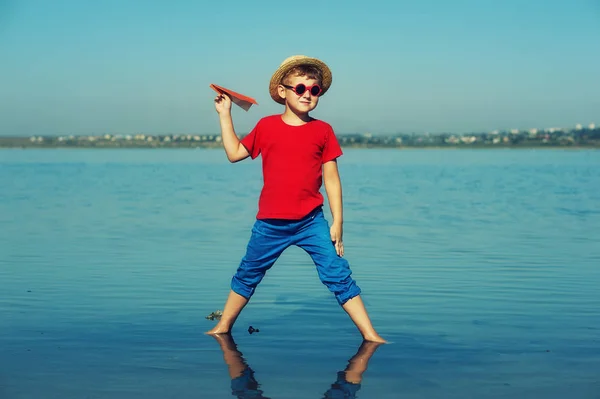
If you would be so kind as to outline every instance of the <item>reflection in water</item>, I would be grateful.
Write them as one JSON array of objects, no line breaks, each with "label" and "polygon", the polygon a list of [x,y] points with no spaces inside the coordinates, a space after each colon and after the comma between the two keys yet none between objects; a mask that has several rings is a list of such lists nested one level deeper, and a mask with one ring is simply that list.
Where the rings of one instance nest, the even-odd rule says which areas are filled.
[{"label": "reflection in water", "polygon": [[[228,367],[231,383],[232,395],[245,399],[252,398],[259,399],[259,398],[270,399],[263,395],[263,391],[259,389],[260,385],[254,377],[254,371],[246,362],[238,348],[231,334],[218,334],[212,335],[218,342],[222,350],[224,359]],[[355,354],[349,359],[348,364],[344,371],[338,372],[336,380],[326,392],[323,397],[324,399],[333,398],[355,398],[357,393],[361,386],[362,378],[363,373],[367,370],[368,362],[380,344],[373,342],[363,341]]]}]

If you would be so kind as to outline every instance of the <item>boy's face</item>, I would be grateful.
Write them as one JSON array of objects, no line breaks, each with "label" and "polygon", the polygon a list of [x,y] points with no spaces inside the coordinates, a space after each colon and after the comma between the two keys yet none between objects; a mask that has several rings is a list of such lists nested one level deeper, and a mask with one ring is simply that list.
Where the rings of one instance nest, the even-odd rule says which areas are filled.
[{"label": "boy's face", "polygon": [[310,89],[305,90],[301,95],[298,94],[292,89],[297,87],[299,84],[303,84],[306,88],[310,88],[314,85],[320,85],[318,80],[304,76],[291,76],[284,79],[283,84],[279,86],[279,95],[284,98],[289,108],[296,114],[306,114],[316,108],[319,99],[318,95],[313,95]]}]

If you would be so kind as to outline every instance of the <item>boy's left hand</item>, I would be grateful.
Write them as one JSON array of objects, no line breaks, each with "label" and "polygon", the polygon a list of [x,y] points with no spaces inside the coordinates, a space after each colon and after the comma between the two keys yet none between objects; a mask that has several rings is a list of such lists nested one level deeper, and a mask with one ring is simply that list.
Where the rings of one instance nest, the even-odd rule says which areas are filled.
[{"label": "boy's left hand", "polygon": [[336,252],[341,258],[344,254],[344,250],[342,238],[343,232],[342,226],[343,225],[334,223],[331,227],[330,230],[331,239],[335,246]]}]

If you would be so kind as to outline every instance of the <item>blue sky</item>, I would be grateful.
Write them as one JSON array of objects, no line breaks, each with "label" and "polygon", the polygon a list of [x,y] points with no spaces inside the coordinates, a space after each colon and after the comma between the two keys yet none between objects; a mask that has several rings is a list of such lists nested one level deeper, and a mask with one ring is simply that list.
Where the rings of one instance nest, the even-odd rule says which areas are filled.
[{"label": "blue sky", "polygon": [[516,128],[572,127],[576,124],[600,123],[600,0],[506,0],[322,1],[318,2],[229,0],[225,2],[210,1],[62,0],[0,0],[0,135],[127,133],[218,133],[218,121],[209,84],[215,83],[254,97],[260,103],[246,112],[238,108],[233,111],[238,134],[247,133],[260,117],[282,111],[267,95],[270,76],[284,58],[297,53],[322,58],[333,70],[333,85],[312,116],[329,121],[338,133],[461,132]]}]

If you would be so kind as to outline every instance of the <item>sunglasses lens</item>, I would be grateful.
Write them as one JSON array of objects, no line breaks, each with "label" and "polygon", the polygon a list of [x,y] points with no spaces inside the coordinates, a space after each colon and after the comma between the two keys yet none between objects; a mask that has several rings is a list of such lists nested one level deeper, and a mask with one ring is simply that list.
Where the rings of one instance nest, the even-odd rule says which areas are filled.
[{"label": "sunglasses lens", "polygon": [[316,96],[321,92],[321,88],[317,85],[313,85],[315,86],[312,86],[310,91],[311,93],[311,95]]},{"label": "sunglasses lens", "polygon": [[299,84],[295,87],[295,91],[298,95],[302,95],[306,90],[306,86],[303,84]]}]

